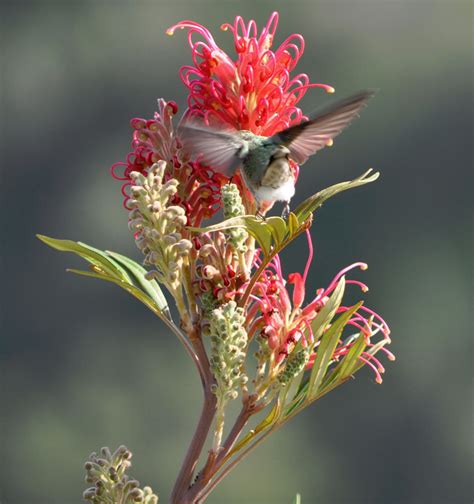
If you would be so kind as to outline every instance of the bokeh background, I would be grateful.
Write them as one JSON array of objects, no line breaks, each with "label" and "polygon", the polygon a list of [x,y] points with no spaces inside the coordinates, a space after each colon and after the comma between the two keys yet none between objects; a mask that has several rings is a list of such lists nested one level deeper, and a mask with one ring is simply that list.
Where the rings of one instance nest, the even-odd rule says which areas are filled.
[{"label": "bokeh background", "polygon": [[[337,270],[357,259],[370,263],[369,271],[355,275],[372,287],[365,300],[390,322],[397,362],[388,363],[384,383],[379,387],[368,370],[309,409],[257,449],[209,498],[209,504],[289,504],[298,490],[305,504],[472,503],[472,289],[470,273],[472,162],[472,3],[468,1],[191,1],[10,1],[2,4],[1,50],[2,100],[1,104],[3,256],[2,405],[0,496],[2,504],[68,504],[82,501],[84,460],[93,449],[125,443],[134,453],[133,475],[158,491],[165,503],[200,412],[201,392],[196,373],[178,343],[144,307],[113,286],[63,273],[65,268],[81,264],[77,258],[52,251],[35,239],[34,233],[74,239],[140,258],[127,227],[118,183],[109,176],[108,167],[128,154],[131,135],[129,120],[134,116],[152,117],[158,96],[176,100],[183,110],[186,94],[177,69],[191,60],[183,31],[167,38],[165,28],[181,19],[191,19],[207,25],[224,48],[232,51],[231,36],[218,28],[238,14],[263,24],[274,9],[281,15],[276,44],[295,32],[305,35],[306,50],[298,68],[316,81],[334,85],[338,98],[366,86],[382,89],[358,122],[302,169],[295,203],[332,183],[353,178],[372,166],[383,172],[379,182],[335,197],[320,211],[314,226],[316,261],[311,272],[311,288],[325,285]],[[287,256],[287,272],[300,267],[307,248],[301,239]],[[320,89],[309,91],[302,105],[306,112],[329,99]]]}]

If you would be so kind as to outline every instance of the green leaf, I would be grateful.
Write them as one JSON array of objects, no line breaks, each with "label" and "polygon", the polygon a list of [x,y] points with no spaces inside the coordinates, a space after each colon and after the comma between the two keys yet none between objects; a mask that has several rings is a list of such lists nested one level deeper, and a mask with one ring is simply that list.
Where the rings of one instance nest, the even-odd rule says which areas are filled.
[{"label": "green leaf", "polygon": [[316,396],[324,377],[343,330],[346,324],[363,302],[359,302],[348,310],[339,316],[337,320],[332,325],[324,334],[321,338],[320,343],[317,349],[317,355],[313,365],[312,371],[310,376],[308,392],[308,397],[312,398]]},{"label": "green leaf", "polygon": [[[118,272],[120,277],[130,283],[133,282],[132,281],[127,272],[122,266],[122,265],[111,257],[108,256],[105,252],[84,243],[79,241],[77,244],[79,246],[84,250],[85,248],[89,254],[92,254],[97,257],[97,256],[101,258],[103,262],[105,261],[113,266],[114,270]],[[83,258],[86,258],[85,255],[82,255]]]},{"label": "green leaf", "polygon": [[148,280],[145,276],[147,271],[144,267],[127,257],[118,253],[110,251],[106,251],[107,255],[113,258],[125,268],[126,268],[133,278],[136,284],[151,297],[159,308],[164,312],[167,317],[171,320],[171,315],[167,301],[157,281],[155,280]]},{"label": "green leaf", "polygon": [[297,493],[294,500],[293,499],[293,504],[301,504],[301,495],[298,493]]},{"label": "green leaf", "polygon": [[370,169],[360,176],[353,180],[339,183],[322,190],[319,192],[308,198],[299,205],[294,212],[299,222],[304,222],[317,209],[327,200],[337,194],[343,191],[373,182],[380,176],[379,172],[376,172],[369,176],[373,169]]},{"label": "green leaf", "polygon": [[93,271],[88,271],[73,269],[67,269],[67,271],[73,273],[84,276],[95,278],[114,283],[122,288],[131,294],[138,299],[157,315],[161,318],[165,317],[162,312],[156,305],[154,301],[146,294],[138,288],[132,284],[127,283],[116,278]]},{"label": "green leaf", "polygon": [[101,251],[84,243],[67,240],[60,240],[40,235],[36,235],[39,239],[56,250],[69,252],[73,252],[83,258],[91,264],[91,271],[86,271],[74,269],[69,269],[68,271],[81,275],[100,279],[115,283],[138,299],[162,319],[172,320],[167,302],[158,284],[154,280],[150,281],[145,278],[146,270],[134,261],[118,253]]},{"label": "green leaf", "polygon": [[290,236],[292,236],[296,233],[300,226],[300,224],[296,215],[292,212],[291,211],[288,217],[288,227]]},{"label": "green leaf", "polygon": [[256,427],[252,429],[239,441],[236,444],[226,457],[227,459],[240,450],[245,446],[261,432],[266,429],[274,425],[279,415],[279,410],[276,404],[275,404],[267,415]]},{"label": "green leaf", "polygon": [[[373,346],[372,346],[366,350],[367,353],[371,355],[375,355],[382,347],[389,343],[389,340],[385,339],[383,339]],[[359,360],[357,361],[356,361],[351,372],[351,374],[353,374],[359,370],[364,366],[365,366],[365,363]]]},{"label": "green leaf", "polygon": [[188,227],[190,231],[202,233],[209,232],[223,231],[235,228],[243,228],[251,235],[252,235],[259,244],[263,252],[266,256],[270,253],[272,242],[272,234],[270,228],[266,224],[264,220],[251,215],[244,216],[234,217],[223,221],[219,223],[202,228]]},{"label": "green leaf", "polygon": [[311,323],[311,327],[314,337],[314,345],[318,342],[327,326],[332,320],[341,304],[345,288],[345,278],[343,275],[340,279],[337,285],[326,303],[318,313]]},{"label": "green leaf", "polygon": [[273,216],[266,219],[265,223],[270,230],[273,238],[277,247],[280,247],[286,237],[288,230],[286,222],[281,217]]},{"label": "green leaf", "polygon": [[352,346],[349,351],[344,357],[338,366],[334,369],[334,378],[344,378],[351,375],[355,366],[357,363],[360,356],[364,350],[366,346],[365,336],[362,330]]},{"label": "green leaf", "polygon": [[126,271],[115,261],[109,257],[103,252],[99,250],[82,243],[69,240],[63,240],[51,238],[43,235],[38,234],[37,237],[42,241],[51,247],[60,251],[73,252],[86,260],[90,263],[101,268],[108,274],[114,277],[130,282],[132,282]]}]

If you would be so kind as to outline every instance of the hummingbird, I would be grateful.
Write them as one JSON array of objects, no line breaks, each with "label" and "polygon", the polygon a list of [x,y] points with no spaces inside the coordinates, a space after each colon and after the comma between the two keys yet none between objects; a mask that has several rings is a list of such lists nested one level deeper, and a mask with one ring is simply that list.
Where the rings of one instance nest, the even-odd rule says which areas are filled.
[{"label": "hummingbird", "polygon": [[216,129],[190,120],[180,126],[179,134],[184,150],[188,152],[192,159],[197,160],[229,178],[233,177],[238,167],[245,184],[255,198],[259,215],[263,204],[270,205],[277,201],[284,201],[284,208],[282,217],[286,218],[290,211],[290,202],[295,193],[295,177],[290,165],[290,160],[300,165],[306,162],[308,158],[326,146],[331,146],[334,138],[342,132],[366,105],[369,99],[375,94],[375,90],[361,90],[348,97],[321,108],[310,115],[309,119],[281,131],[269,137],[257,135],[247,130]]}]

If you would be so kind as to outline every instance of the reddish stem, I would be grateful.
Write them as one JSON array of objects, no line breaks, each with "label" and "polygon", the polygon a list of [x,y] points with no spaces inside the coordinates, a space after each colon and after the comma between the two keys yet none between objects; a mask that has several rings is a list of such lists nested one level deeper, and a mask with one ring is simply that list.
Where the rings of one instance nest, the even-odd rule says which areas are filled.
[{"label": "reddish stem", "polygon": [[217,399],[215,395],[211,391],[211,386],[214,382],[206,352],[201,339],[193,330],[190,339],[204,369],[204,373],[202,377],[201,375],[204,394],[204,402],[199,421],[185,457],[171,494],[170,501],[171,504],[192,504],[192,500],[188,500],[185,495],[191,485],[192,480],[197,463],[215,416]]}]

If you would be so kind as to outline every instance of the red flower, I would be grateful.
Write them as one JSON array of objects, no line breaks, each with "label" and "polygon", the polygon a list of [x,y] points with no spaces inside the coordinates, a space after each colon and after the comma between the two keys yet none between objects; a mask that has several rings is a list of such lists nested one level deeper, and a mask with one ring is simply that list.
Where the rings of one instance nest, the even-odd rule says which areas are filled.
[{"label": "red flower", "polygon": [[175,178],[180,182],[179,191],[173,202],[174,206],[180,204],[184,207],[190,224],[196,226],[200,224],[202,219],[211,217],[220,207],[220,191],[221,181],[224,177],[209,170],[196,163],[192,163],[182,157],[176,137],[172,119],[179,109],[174,102],[158,99],[159,111],[155,113],[154,119],[147,120],[139,118],[132,119],[130,124],[133,129],[132,151],[127,156],[125,162],[115,163],[111,168],[111,173],[113,177],[124,182],[122,186],[122,192],[124,196],[124,206],[128,209],[129,189],[131,184],[130,173],[134,171],[146,173],[153,163],[162,160],[167,162],[166,179]]},{"label": "red flower", "polygon": [[[326,303],[342,276],[355,268],[366,269],[367,265],[361,262],[355,263],[343,269],[336,275],[327,288],[318,289],[314,298],[304,306],[305,285],[313,255],[311,236],[308,230],[307,235],[309,247],[309,256],[303,275],[296,273],[289,274],[287,282],[284,280],[279,257],[275,256],[256,284],[251,296],[252,304],[247,313],[247,321],[250,339],[258,334],[268,342],[268,347],[274,353],[273,361],[277,366],[285,361],[300,340],[304,348],[315,342],[311,326],[311,322]],[[367,350],[376,345],[393,361],[394,357],[380,342],[390,343],[390,330],[385,321],[371,309],[361,306],[347,322],[346,327],[354,327],[358,333],[362,332],[366,338]],[[366,351],[358,358],[371,367],[375,373],[377,383],[381,383],[384,369],[379,360],[373,355]],[[348,353],[354,342],[354,338],[339,341],[331,360],[336,361]],[[345,283],[358,285],[364,292],[368,290],[367,286],[359,281],[346,279]],[[319,342],[316,342],[315,351],[310,357],[307,368],[311,368],[317,355]],[[293,294],[291,297],[285,285],[293,283]],[[340,306],[336,313],[343,313],[352,307]],[[382,340],[375,342],[376,335],[382,335]],[[260,262],[257,258],[256,265]]]},{"label": "red flower", "polygon": [[[234,60],[218,47],[211,34],[205,27],[192,21],[182,21],[166,30],[171,36],[177,28],[188,29],[188,41],[191,48],[194,66],[182,66],[181,77],[189,92],[188,102],[189,114],[201,116],[209,123],[227,123],[239,130],[249,130],[257,134],[268,136],[289,126],[300,122],[303,117],[302,112],[296,105],[310,87],[321,87],[331,94],[335,90],[329,85],[310,83],[307,74],[290,75],[304,51],[304,38],[297,34],[291,35],[275,51],[271,51],[278,22],[278,13],[274,12],[259,35],[254,19],[246,24],[240,16],[236,17],[233,25],[226,23],[220,28],[232,31],[237,58]],[[194,34],[199,35],[202,40],[193,41]]]}]

